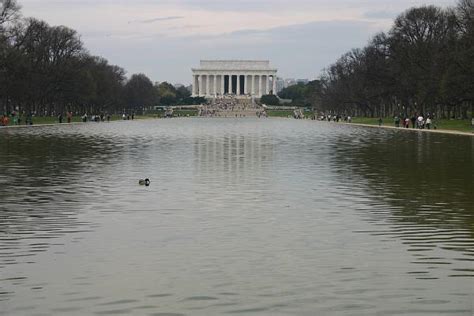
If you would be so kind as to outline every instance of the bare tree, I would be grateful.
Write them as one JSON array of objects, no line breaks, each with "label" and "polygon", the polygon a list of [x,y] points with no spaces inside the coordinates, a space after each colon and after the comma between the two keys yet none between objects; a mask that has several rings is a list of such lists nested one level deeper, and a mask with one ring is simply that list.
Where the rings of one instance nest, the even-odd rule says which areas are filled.
[{"label": "bare tree", "polygon": [[407,10],[395,19],[394,24],[388,34],[377,34],[365,49],[355,49],[345,54],[326,70],[322,77],[322,107],[328,110],[340,112],[344,111],[360,112],[364,115],[409,115],[415,112],[435,113],[441,116],[467,117],[469,105],[472,111],[474,84],[474,53],[473,0],[460,0],[456,8],[443,9],[433,6],[424,6]]},{"label": "bare tree", "polygon": [[17,2],[16,0],[0,0],[0,31],[2,26],[3,25],[12,22],[19,19],[20,15],[20,6]]}]

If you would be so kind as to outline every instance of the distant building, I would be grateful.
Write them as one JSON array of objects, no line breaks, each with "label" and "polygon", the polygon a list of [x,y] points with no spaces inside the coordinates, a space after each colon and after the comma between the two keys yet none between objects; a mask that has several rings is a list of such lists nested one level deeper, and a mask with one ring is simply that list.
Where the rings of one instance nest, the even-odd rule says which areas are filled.
[{"label": "distant building", "polygon": [[305,84],[309,83],[309,79],[303,79],[285,78],[287,79],[278,78],[277,81],[277,92],[281,91],[282,89],[287,88],[294,85],[302,83]]},{"label": "distant building", "polygon": [[288,87],[296,84],[296,80],[292,78],[288,78],[290,79],[284,79],[284,88],[287,88]]},{"label": "distant building", "polygon": [[192,93],[193,96],[201,96],[209,98],[215,98],[219,96],[229,95],[233,95],[239,98],[261,97],[263,95],[274,94],[276,90],[276,79],[277,69],[272,67],[268,60],[200,60],[200,66],[192,69],[193,82]]}]

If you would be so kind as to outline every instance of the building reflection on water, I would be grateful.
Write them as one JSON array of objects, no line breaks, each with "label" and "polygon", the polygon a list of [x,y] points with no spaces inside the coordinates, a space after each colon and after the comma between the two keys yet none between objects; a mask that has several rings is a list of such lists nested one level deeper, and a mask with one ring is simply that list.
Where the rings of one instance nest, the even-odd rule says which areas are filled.
[{"label": "building reflection on water", "polygon": [[421,133],[413,135],[404,131],[398,133],[384,132],[361,135],[351,140],[352,145],[348,147],[348,139],[343,135],[337,140],[333,149],[332,168],[354,188],[366,191],[367,198],[354,206],[362,218],[377,225],[375,230],[368,232],[374,235],[399,239],[405,244],[415,257],[414,263],[435,266],[451,262],[447,257],[456,257],[455,253],[449,254],[450,251],[461,252],[464,257],[459,262],[460,266],[453,268],[452,276],[474,276],[472,268],[474,248],[474,197],[473,193],[474,173],[474,138],[470,137]]},{"label": "building reflection on water", "polygon": [[240,182],[265,176],[271,168],[274,150],[271,138],[260,135],[226,134],[220,136],[206,135],[202,137],[195,138],[193,146],[195,176],[200,177],[221,177],[226,179],[228,183],[232,183],[236,184]]}]

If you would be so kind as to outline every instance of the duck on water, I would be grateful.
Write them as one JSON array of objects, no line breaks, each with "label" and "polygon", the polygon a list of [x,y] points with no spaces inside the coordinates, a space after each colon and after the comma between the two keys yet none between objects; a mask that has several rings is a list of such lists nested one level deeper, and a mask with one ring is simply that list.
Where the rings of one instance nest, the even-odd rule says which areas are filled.
[{"label": "duck on water", "polygon": [[143,185],[148,186],[150,185],[150,181],[147,177],[146,179],[140,179],[139,181],[139,185]]}]

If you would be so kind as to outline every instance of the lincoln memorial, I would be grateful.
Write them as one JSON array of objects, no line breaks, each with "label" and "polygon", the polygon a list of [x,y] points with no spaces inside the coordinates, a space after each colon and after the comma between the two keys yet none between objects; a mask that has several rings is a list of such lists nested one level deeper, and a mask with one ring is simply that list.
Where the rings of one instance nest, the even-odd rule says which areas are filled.
[{"label": "lincoln memorial", "polygon": [[234,95],[239,98],[243,98],[260,97],[267,94],[275,94],[276,88],[276,79],[277,69],[271,67],[269,60],[201,60],[199,68],[192,68],[193,83],[192,86],[192,95],[206,97],[210,98],[227,95]]}]

